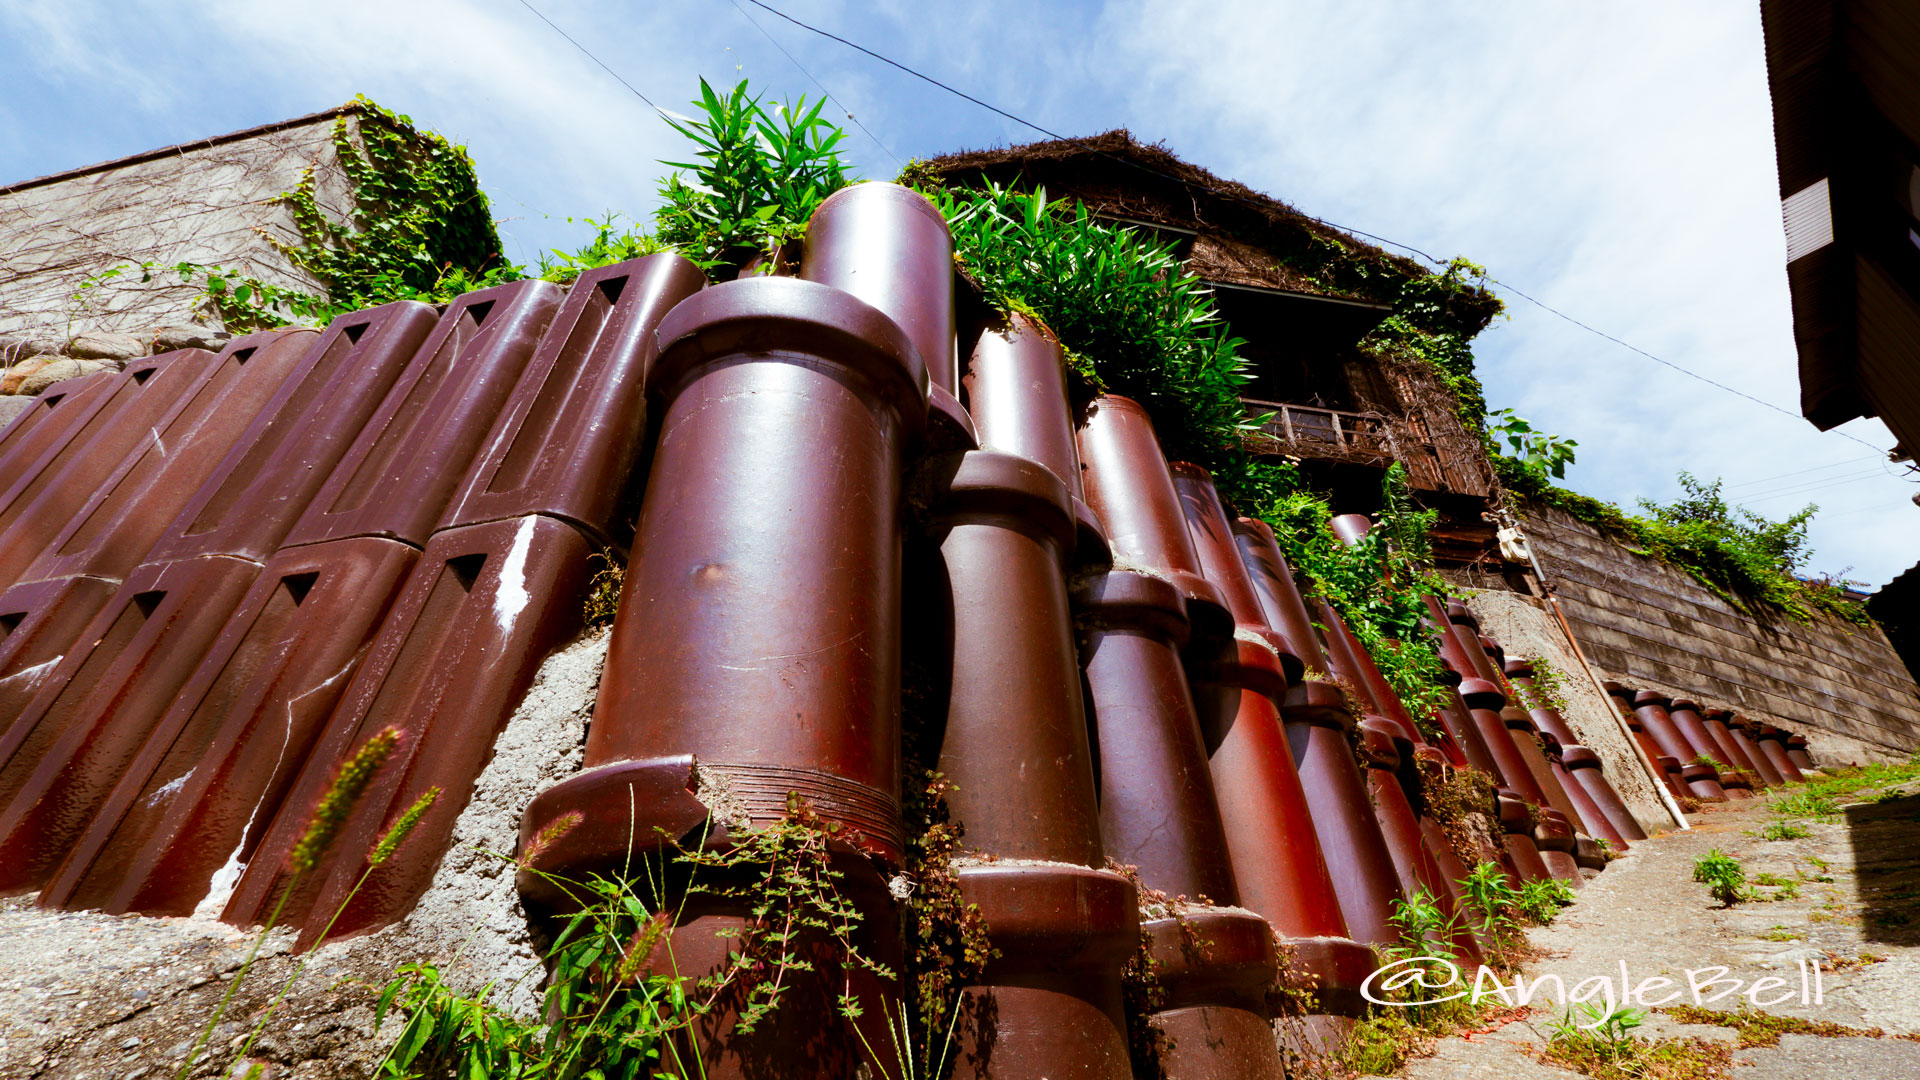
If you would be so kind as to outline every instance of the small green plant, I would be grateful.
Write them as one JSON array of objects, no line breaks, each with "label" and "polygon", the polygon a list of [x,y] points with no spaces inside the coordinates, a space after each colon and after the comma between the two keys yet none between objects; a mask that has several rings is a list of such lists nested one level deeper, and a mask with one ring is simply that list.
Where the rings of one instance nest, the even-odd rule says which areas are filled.
[{"label": "small green plant", "polygon": [[1525,467],[1556,479],[1564,478],[1566,467],[1574,463],[1577,444],[1575,440],[1535,430],[1528,421],[1516,415],[1511,408],[1486,413],[1487,440],[1497,451],[1501,441],[1507,443],[1512,457]]},{"label": "small green plant", "polygon": [[1724,772],[1728,767],[1710,755],[1706,754],[1698,754],[1691,761],[1692,764],[1704,765],[1715,768],[1718,771]]},{"label": "small green plant", "polygon": [[665,163],[691,172],[691,182],[671,175],[660,192],[666,203],[656,214],[656,237],[711,273],[729,276],[750,260],[802,235],[812,213],[830,194],[851,182],[837,149],[845,133],[820,116],[825,99],[808,106],[805,98],[768,110],[757,96],[750,96],[745,79],[723,96],[701,79],[700,116],[692,121],[669,120],[678,132],[697,145],[696,161]]},{"label": "small green plant", "polygon": [[1605,1060],[1616,1061],[1632,1050],[1633,1032],[1645,1023],[1645,1010],[1612,1006],[1599,1002],[1582,1002],[1577,1009],[1570,1008],[1559,1018],[1549,1023],[1550,1041],[1584,1043]]},{"label": "small green plant", "polygon": [[1745,871],[1738,860],[1715,849],[1695,860],[1692,877],[1695,882],[1706,884],[1712,896],[1721,902],[1724,907],[1730,907],[1747,896]]},{"label": "small green plant", "polygon": [[588,558],[599,560],[602,564],[589,581],[583,609],[585,627],[592,628],[611,626],[617,614],[624,577],[625,566],[602,552],[595,552]]},{"label": "small green plant", "polygon": [[1810,835],[1809,830],[1802,824],[1795,822],[1774,821],[1766,824],[1760,831],[1760,835],[1764,840],[1779,841],[1802,838]]},{"label": "small green plant", "polygon": [[[353,808],[402,739],[399,729],[388,727],[372,736],[340,766],[310,817],[305,831],[288,858],[289,878],[266,923],[256,935],[245,958],[176,1075],[176,1080],[187,1078],[229,1008],[239,988],[251,970],[292,894],[307,874],[316,870],[344,827]],[[374,869],[388,861],[437,799],[441,789],[430,788],[393,822],[367,853],[366,868],[324,926],[315,943],[324,942],[335,921],[348,908]],[[258,1014],[254,1025],[234,1059],[243,1060],[290,989],[305,970],[314,953],[310,950],[295,968],[270,1003]]]},{"label": "small green plant", "polygon": [[1548,879],[1525,882],[1521,887],[1515,906],[1520,915],[1539,926],[1549,923],[1561,908],[1574,902],[1576,894],[1570,885],[1558,879]]},{"label": "small green plant", "polygon": [[1802,936],[1788,927],[1777,924],[1761,934],[1761,938],[1765,940],[1780,942],[1799,940]]},{"label": "small green plant", "polygon": [[1644,1039],[1633,1034],[1644,1024],[1645,1011],[1588,1001],[1549,1024],[1549,1042],[1538,1054],[1543,1060],[1601,1080],[1723,1080],[1731,1074],[1731,1056],[1726,1045],[1700,1039]]},{"label": "small green plant", "polygon": [[1511,950],[1519,944],[1520,934],[1519,925],[1514,916],[1520,900],[1520,892],[1513,888],[1503,868],[1497,863],[1483,862],[1478,864],[1459,882],[1462,891],[1478,913],[1479,922],[1474,932],[1485,948],[1496,953]]},{"label": "small green plant", "polygon": [[1770,808],[1771,813],[1786,817],[1820,819],[1829,819],[1839,815],[1840,805],[1835,796],[1810,790],[1806,790],[1779,797]]}]

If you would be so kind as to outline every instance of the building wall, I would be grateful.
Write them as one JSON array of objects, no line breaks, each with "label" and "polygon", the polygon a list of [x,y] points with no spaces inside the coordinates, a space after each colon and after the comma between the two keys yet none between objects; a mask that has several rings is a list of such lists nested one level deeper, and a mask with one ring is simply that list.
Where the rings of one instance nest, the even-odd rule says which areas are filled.
[{"label": "building wall", "polygon": [[175,275],[163,272],[144,284],[137,268],[93,288],[83,288],[88,279],[115,266],[148,262],[170,265],[183,261],[228,267],[277,285],[313,292],[324,291],[274,246],[300,240],[289,209],[273,200],[299,183],[305,168],[314,168],[318,204],[332,216],[343,219],[353,204],[332,143],[332,124],[344,112],[357,132],[357,112],[343,108],[0,188],[0,329],[19,356],[60,351],[76,336],[101,333],[143,335],[158,327],[215,321],[199,304],[200,286],[181,284]]},{"label": "building wall", "polygon": [[[1878,627],[1858,627],[1825,617],[1805,625],[1782,615],[1768,620],[1741,612],[1679,570],[1633,552],[1563,512],[1529,507],[1522,516],[1532,549],[1588,659],[1607,676],[1637,688],[1651,688],[1743,712],[1808,736],[1815,760],[1842,761],[1904,756],[1920,746],[1920,689]],[[1475,582],[1487,588],[1502,587],[1494,579]]]}]

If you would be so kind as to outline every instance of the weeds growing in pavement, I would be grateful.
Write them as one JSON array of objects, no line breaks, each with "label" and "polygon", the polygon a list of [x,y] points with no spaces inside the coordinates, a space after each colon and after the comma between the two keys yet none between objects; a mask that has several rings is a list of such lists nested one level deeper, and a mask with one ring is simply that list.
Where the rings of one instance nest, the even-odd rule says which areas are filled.
[{"label": "weeds growing in pavement", "polygon": [[1803,838],[1811,834],[1803,824],[1796,822],[1774,821],[1766,824],[1758,834],[1765,840],[1778,841]]},{"label": "weeds growing in pavement", "polygon": [[1701,1039],[1644,1039],[1633,1033],[1645,1023],[1644,1010],[1587,1002],[1548,1023],[1548,1042],[1537,1054],[1543,1060],[1601,1080],[1723,1080],[1730,1075],[1732,1056],[1724,1044]]},{"label": "weeds growing in pavement", "polygon": [[1520,915],[1537,925],[1544,925],[1550,922],[1560,909],[1574,902],[1576,895],[1571,886],[1562,880],[1549,878],[1544,880],[1524,882],[1519,892],[1515,906]]},{"label": "weeds growing in pavement", "polygon": [[1714,849],[1696,859],[1692,874],[1693,881],[1707,885],[1711,895],[1726,907],[1730,907],[1749,896],[1744,869],[1737,859]]}]

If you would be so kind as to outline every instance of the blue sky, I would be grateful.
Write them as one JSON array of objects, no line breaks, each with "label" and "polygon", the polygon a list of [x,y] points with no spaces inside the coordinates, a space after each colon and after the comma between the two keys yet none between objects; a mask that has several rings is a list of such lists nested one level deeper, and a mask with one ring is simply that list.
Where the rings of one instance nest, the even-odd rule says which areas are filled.
[{"label": "blue sky", "polygon": [[[1082,135],[1119,127],[1324,218],[1445,256],[1463,253],[1530,295],[1669,360],[1796,412],[1797,388],[1758,11],[1751,3],[1285,3],[1250,0],[931,4],[772,0],[768,2],[1057,131]],[[567,216],[650,213],[663,159],[683,153],[677,137],[647,107],[514,0],[335,0],[327,5],[193,0],[169,3],[0,1],[0,184],[320,109],[363,93],[469,145],[514,258],[581,241],[586,230]],[[1570,486],[1630,507],[1637,497],[1673,498],[1678,470],[1725,479],[1731,496],[1775,518],[1817,501],[1813,567],[1879,584],[1920,559],[1919,488],[1863,446],[1683,376],[1510,296],[1510,311],[1475,348],[1490,401],[1581,443]],[[904,159],[1030,139],[1037,134],[738,0],[531,0],[631,83],[668,109],[684,109],[702,75],[719,84],[745,76],[777,98],[819,93],[797,60],[878,138],[850,129],[849,152],[863,176],[890,177]],[[1880,448],[1893,441],[1877,420],[1840,429]]]}]

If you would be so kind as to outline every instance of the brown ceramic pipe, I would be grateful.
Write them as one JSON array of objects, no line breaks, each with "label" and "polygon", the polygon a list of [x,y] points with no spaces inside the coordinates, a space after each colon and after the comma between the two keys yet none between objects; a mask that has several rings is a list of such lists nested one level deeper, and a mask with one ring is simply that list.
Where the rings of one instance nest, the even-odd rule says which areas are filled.
[{"label": "brown ceramic pipe", "polygon": [[1120,971],[1140,941],[1133,883],[1104,867],[1094,776],[1065,572],[1076,545],[1070,481],[1079,479],[1058,348],[1040,329],[1018,317],[978,335],[967,380],[983,450],[937,456],[922,465],[916,500],[928,507],[923,534],[910,555],[908,646],[932,695],[917,722],[939,738],[936,767],[954,784],[946,803],[964,832],[966,856],[958,870],[962,897],[982,911],[996,955],[964,996],[954,1040],[958,1076],[1067,1075],[1124,1080],[1130,1075]]},{"label": "brown ceramic pipe", "polygon": [[1762,788],[1766,786],[1765,781],[1744,747],[1734,736],[1729,724],[1734,715],[1731,709],[1716,709],[1703,713],[1703,721],[1709,733],[1724,755],[1722,759],[1745,775],[1751,786]]},{"label": "brown ceramic pipe", "polygon": [[1790,735],[1787,739],[1785,745],[1789,759],[1804,772],[1818,768],[1811,760],[1807,747],[1808,743],[1804,736],[1796,735]]},{"label": "brown ceramic pipe", "polygon": [[1547,867],[1535,842],[1535,830],[1530,805],[1509,793],[1503,792],[1497,798],[1502,838],[1516,887],[1526,881],[1545,880],[1554,876]]},{"label": "brown ceramic pipe", "polygon": [[1646,834],[1604,774],[1600,757],[1589,748],[1577,745],[1564,745],[1562,749],[1562,761],[1573,781],[1582,787],[1599,812],[1599,816],[1611,827],[1611,834],[1604,833],[1624,850],[1632,840],[1646,840]]},{"label": "brown ceramic pipe", "polygon": [[[1150,949],[1169,993],[1148,1021],[1173,1041],[1161,1051],[1161,1070],[1168,1075],[1253,1076],[1281,1066],[1271,1035],[1265,993],[1279,971],[1272,931],[1262,916],[1238,907],[1240,895],[1198,716],[1177,648],[1188,635],[1203,657],[1234,641],[1223,595],[1204,576],[1164,457],[1144,409],[1124,398],[1097,398],[1078,436],[1088,501],[1113,536],[1115,557],[1146,572],[1110,571],[1085,576],[1075,590],[1082,655],[1098,750],[1102,835],[1110,856],[1137,869],[1143,887],[1206,905],[1145,924]],[[1207,944],[1195,950],[1180,945],[1189,933]]]},{"label": "brown ceramic pipe", "polygon": [[1752,721],[1736,713],[1728,722],[1729,733],[1737,744],[1744,750],[1760,781],[1769,787],[1778,786],[1786,781],[1764,752],[1760,750],[1755,739],[1757,730]]},{"label": "brown ceramic pipe", "polygon": [[1288,690],[1284,669],[1301,670],[1304,664],[1290,653],[1277,653],[1272,643],[1285,641],[1268,626],[1219,499],[1208,476],[1196,467],[1175,465],[1175,482],[1205,574],[1226,596],[1237,623],[1236,637],[1210,657],[1189,654],[1188,665],[1243,904],[1265,917],[1293,954],[1293,968],[1314,978],[1320,1009],[1352,1016],[1363,1002],[1354,973],[1370,963],[1370,951],[1350,939],[1278,712]]},{"label": "brown ceramic pipe", "polygon": [[[686,836],[709,816],[687,786],[697,760],[697,784],[729,795],[727,829],[776,824],[796,797],[842,830],[844,885],[878,941],[892,910],[883,877],[904,858],[900,807],[901,486],[904,463],[927,427],[927,360],[907,327],[951,325],[951,267],[929,268],[940,252],[907,247],[872,221],[890,215],[895,231],[919,237],[935,214],[897,189],[867,183],[839,192],[816,212],[809,234],[834,235],[841,214],[858,219],[869,243],[832,243],[806,260],[803,278],[753,277],[709,289],[676,306],[660,327],[649,395],[662,420],[629,569],[584,757],[585,771],[536,797],[522,821],[527,842],[578,812],[582,824],[549,845],[518,883],[531,909],[562,907],[536,871],[576,878],[626,865],[629,837]],[[854,1068],[853,1039],[825,993],[818,1008],[793,1009],[749,1037],[735,1030],[732,1014],[710,1016],[699,1034],[710,1075],[791,1066],[797,1048],[820,1046],[817,1068]],[[725,959],[728,933],[746,913],[693,900],[671,938],[683,972],[702,972]],[[923,280],[926,290],[893,290],[885,310],[812,278],[869,279]],[[839,984],[830,964],[819,978]]]},{"label": "brown ceramic pipe", "polygon": [[[1404,894],[1410,898],[1424,892],[1450,922],[1459,915],[1454,888],[1429,849],[1420,817],[1403,786],[1400,775],[1403,752],[1410,757],[1415,748],[1394,723],[1376,715],[1360,720],[1361,750],[1373,806]],[[1457,928],[1447,941],[1468,964],[1479,964],[1483,958],[1472,934],[1456,923]]]},{"label": "brown ceramic pipe", "polygon": [[1387,944],[1398,940],[1398,932],[1390,920],[1394,900],[1401,897],[1391,858],[1372,810],[1370,797],[1347,736],[1355,721],[1344,695],[1334,683],[1313,620],[1284,557],[1261,531],[1244,526],[1239,536],[1243,559],[1269,625],[1280,632],[1309,675],[1289,689],[1281,713],[1293,759],[1311,810],[1314,826],[1351,937],[1364,943]]},{"label": "brown ceramic pipe", "polygon": [[1786,743],[1787,734],[1781,729],[1767,725],[1761,725],[1757,745],[1785,782],[1802,782],[1805,778],[1787,752]]},{"label": "brown ceramic pipe", "polygon": [[1544,808],[1540,811],[1542,820],[1535,825],[1533,837],[1543,863],[1551,874],[1575,889],[1581,889],[1585,883],[1575,855],[1578,839],[1571,824],[1559,810]]},{"label": "brown ceramic pipe", "polygon": [[1687,794],[1684,788],[1669,781],[1662,760],[1665,755],[1658,743],[1647,731],[1643,721],[1632,703],[1636,695],[1635,691],[1616,682],[1603,683],[1609,695],[1609,699],[1627,724],[1634,740],[1648,764],[1652,773],[1668,788],[1670,794],[1677,798]]}]

